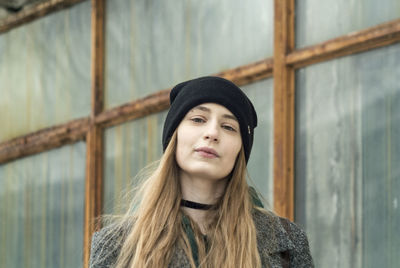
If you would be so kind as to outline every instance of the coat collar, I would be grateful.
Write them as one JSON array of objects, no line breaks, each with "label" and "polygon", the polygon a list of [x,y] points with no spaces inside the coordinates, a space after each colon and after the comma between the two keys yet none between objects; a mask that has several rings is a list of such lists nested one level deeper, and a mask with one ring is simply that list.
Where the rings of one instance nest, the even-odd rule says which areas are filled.
[{"label": "coat collar", "polygon": [[[268,256],[294,249],[294,244],[282,224],[279,217],[270,212],[264,210],[254,209],[253,214],[253,218],[256,230],[257,244],[260,255],[263,263],[271,257]],[[190,267],[190,262],[183,249],[179,247],[176,247],[173,254],[169,268],[175,268]]]},{"label": "coat collar", "polygon": [[254,209],[253,216],[254,222],[257,232],[257,242],[259,251],[261,255],[265,254],[269,255],[294,249],[295,246],[286,230],[283,226],[280,218],[271,212],[266,211],[262,211],[258,209]]}]

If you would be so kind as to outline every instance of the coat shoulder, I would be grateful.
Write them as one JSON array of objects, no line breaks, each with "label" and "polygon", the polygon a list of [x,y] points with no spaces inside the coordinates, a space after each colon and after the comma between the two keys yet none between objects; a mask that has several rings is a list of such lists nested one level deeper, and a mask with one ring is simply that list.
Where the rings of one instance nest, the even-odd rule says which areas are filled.
[{"label": "coat shoulder", "polygon": [[309,244],[307,236],[305,232],[301,227],[285,218],[281,218],[282,225],[285,227],[286,224],[286,230],[290,239],[293,241],[294,247],[291,251],[290,258],[290,262],[293,267],[314,267],[312,257],[310,251]]},{"label": "coat shoulder", "polygon": [[122,242],[124,235],[124,231],[121,230],[121,228],[115,225],[110,225],[93,234],[92,239],[90,255],[90,268],[104,268],[111,267],[116,261],[118,257],[120,250],[122,246]]},{"label": "coat shoulder", "polygon": [[253,216],[257,232],[257,238],[261,257],[268,255],[268,258],[276,258],[284,256],[284,252],[288,253],[290,262],[290,267],[314,267],[309,247],[307,236],[303,229],[298,225],[285,218],[280,217],[271,212],[263,210],[256,210],[253,214]]}]

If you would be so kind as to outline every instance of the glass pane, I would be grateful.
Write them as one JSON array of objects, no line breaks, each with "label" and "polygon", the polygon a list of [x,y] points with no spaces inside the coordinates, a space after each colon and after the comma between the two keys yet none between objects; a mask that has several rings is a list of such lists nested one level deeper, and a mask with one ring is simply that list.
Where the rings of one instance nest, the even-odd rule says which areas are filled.
[{"label": "glass pane", "polygon": [[69,120],[89,115],[90,111],[90,20],[91,8],[90,1],[86,1],[71,8],[50,15],[0,35],[0,120],[2,127],[0,134],[0,142],[46,127],[65,122]]},{"label": "glass pane", "polygon": [[148,116],[134,121],[110,128],[105,130],[105,159],[104,182],[104,213],[108,214],[115,213],[123,213],[127,204],[122,204],[122,195],[126,193],[124,190],[129,188],[134,184],[132,181],[138,172],[148,164],[157,160],[162,156],[162,149],[161,140],[163,125],[166,115],[166,111],[158,114]]},{"label": "glass pane", "polygon": [[330,1],[310,0],[305,0],[301,1],[296,1],[296,46],[300,48],[318,43],[343,35],[392,20],[400,18],[400,1],[396,0],[382,0],[378,1],[372,0],[355,0],[351,1],[345,0]]},{"label": "glass pane", "polygon": [[[163,126],[167,111],[159,114],[148,116],[144,118],[112,128],[107,129],[105,133],[105,157],[104,208],[104,212],[108,214],[113,213],[121,213],[125,209],[122,197],[132,184],[132,180],[141,169],[151,162],[159,159],[162,154],[161,138]],[[255,142],[249,164],[249,173],[252,180],[251,184],[255,186],[266,199],[267,203],[272,204],[272,113],[273,109],[272,102],[272,79],[249,85],[242,88],[249,96],[252,100],[258,112],[259,125],[256,129]]]},{"label": "glass pane", "polygon": [[400,256],[397,252],[400,247],[400,238],[397,234],[400,223],[398,204],[400,197],[400,138],[400,69],[398,65],[400,58],[400,45],[395,45],[351,56],[308,67],[297,72],[298,87],[297,91],[296,166],[296,220],[305,226],[308,233],[316,267],[397,267],[400,262]]},{"label": "glass pane", "polygon": [[181,81],[199,76],[211,74],[266,58],[272,55],[273,41],[273,0],[260,0],[246,1],[234,0],[170,1],[142,0],[115,0],[107,1],[106,28],[106,80],[105,103],[107,108],[116,106],[131,100],[142,97],[152,92],[170,87]]},{"label": "glass pane", "polygon": [[85,143],[81,142],[74,145],[65,146],[51,151],[28,157],[12,162],[0,166],[0,267],[18,268],[23,267],[82,267],[84,199],[85,155]]},{"label": "glass pane", "polygon": [[263,202],[266,207],[272,208],[273,200],[273,121],[273,79],[268,79],[242,87],[245,92],[254,104],[258,117],[258,125],[255,130],[255,136],[252,150],[248,165],[248,170],[251,181],[249,183],[254,186],[265,199]]}]

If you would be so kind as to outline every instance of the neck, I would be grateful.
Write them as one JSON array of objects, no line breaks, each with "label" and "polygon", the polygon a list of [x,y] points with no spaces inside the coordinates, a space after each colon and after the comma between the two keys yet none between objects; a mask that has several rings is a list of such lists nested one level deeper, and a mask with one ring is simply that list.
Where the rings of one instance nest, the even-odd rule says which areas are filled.
[{"label": "neck", "polygon": [[180,177],[180,182],[182,194],[182,198],[186,200],[204,204],[215,204],[223,194],[225,190],[227,179],[221,179],[217,180],[213,179],[201,178],[182,174]]},{"label": "neck", "polygon": [[204,210],[208,210],[212,208],[214,206],[209,204],[204,204],[195,202],[182,199],[181,202],[181,206],[187,207],[190,208]]},{"label": "neck", "polygon": [[[181,173],[179,178],[180,182],[182,195],[182,199],[203,204],[207,204],[212,205],[216,203],[223,194],[225,190],[227,182],[227,179],[212,179],[187,175]],[[196,222],[202,232],[205,233],[207,224],[208,215],[209,211],[205,210],[195,209],[183,206],[182,205],[181,209]]]}]

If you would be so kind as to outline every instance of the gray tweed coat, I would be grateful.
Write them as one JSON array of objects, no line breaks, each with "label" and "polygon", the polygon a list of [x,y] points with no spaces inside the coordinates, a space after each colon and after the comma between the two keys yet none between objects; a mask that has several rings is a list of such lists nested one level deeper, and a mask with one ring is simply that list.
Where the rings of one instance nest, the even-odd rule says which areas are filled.
[{"label": "gray tweed coat", "polygon": [[[262,267],[270,267],[274,268],[287,267],[303,268],[314,267],[306,235],[297,225],[289,221],[270,214],[266,214],[260,211],[254,210],[253,217],[257,231],[257,239],[258,249],[262,263]],[[93,235],[92,240],[90,263],[90,268],[102,268],[111,267],[116,260],[120,248],[111,247],[103,242],[106,231],[103,229]],[[190,263],[182,248],[176,247],[174,251],[172,259],[169,268],[181,268],[190,267]],[[100,263],[93,263],[97,259],[101,259]],[[285,260],[290,260],[287,264]]]}]

